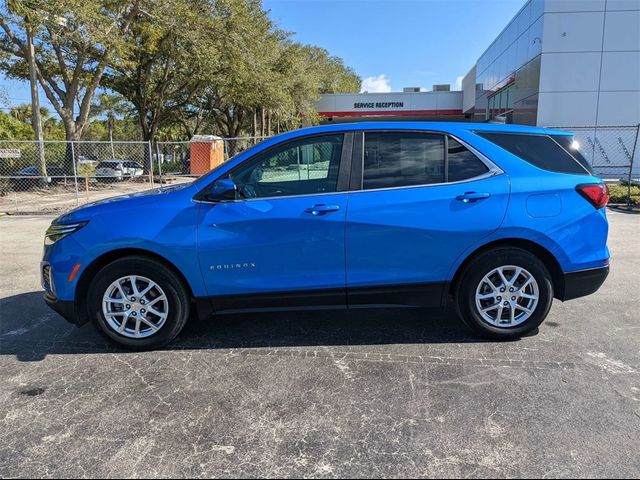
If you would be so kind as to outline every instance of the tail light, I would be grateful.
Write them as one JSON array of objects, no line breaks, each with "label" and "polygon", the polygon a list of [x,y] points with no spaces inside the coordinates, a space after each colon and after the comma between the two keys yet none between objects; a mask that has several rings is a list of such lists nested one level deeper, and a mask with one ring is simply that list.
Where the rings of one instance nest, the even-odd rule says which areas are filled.
[{"label": "tail light", "polygon": [[576,186],[576,191],[592,204],[597,209],[605,207],[609,200],[609,191],[607,185],[599,182],[598,184],[583,184]]}]

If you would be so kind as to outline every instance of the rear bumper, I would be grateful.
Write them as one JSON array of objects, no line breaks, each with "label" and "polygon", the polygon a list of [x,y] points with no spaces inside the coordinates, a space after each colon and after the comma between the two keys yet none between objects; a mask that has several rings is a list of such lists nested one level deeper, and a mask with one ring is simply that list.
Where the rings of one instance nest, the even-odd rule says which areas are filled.
[{"label": "rear bumper", "polygon": [[45,301],[48,305],[51,308],[59,314],[69,322],[76,325],[80,326],[84,323],[78,316],[76,310],[74,301],[64,301],[58,299],[50,293],[45,293],[44,298]]},{"label": "rear bumper", "polygon": [[597,291],[604,282],[609,273],[609,266],[567,273],[564,276],[564,290],[559,297],[560,300],[565,301],[589,295]]}]

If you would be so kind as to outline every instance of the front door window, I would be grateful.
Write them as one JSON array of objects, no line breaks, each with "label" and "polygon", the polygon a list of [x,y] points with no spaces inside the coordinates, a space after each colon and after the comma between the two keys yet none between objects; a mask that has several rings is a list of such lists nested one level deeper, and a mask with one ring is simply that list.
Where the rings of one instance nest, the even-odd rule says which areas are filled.
[{"label": "front door window", "polygon": [[293,142],[260,155],[255,159],[242,166],[231,173],[230,177],[235,183],[242,198],[259,198],[298,195],[305,195],[329,192],[335,192],[337,188],[338,173],[343,141],[343,134],[332,134],[308,138]]}]

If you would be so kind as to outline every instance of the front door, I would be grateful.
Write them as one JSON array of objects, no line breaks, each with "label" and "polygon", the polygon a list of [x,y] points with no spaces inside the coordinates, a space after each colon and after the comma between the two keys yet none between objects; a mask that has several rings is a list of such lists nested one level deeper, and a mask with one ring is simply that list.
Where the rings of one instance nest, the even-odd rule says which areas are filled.
[{"label": "front door", "polygon": [[337,190],[345,134],[328,134],[295,140],[258,154],[232,171],[228,176],[237,186],[240,198],[235,201],[202,204],[198,232],[199,259],[208,294],[216,299],[215,305],[218,309],[242,307],[279,307],[313,305],[345,305],[345,250],[344,243],[347,194]]}]

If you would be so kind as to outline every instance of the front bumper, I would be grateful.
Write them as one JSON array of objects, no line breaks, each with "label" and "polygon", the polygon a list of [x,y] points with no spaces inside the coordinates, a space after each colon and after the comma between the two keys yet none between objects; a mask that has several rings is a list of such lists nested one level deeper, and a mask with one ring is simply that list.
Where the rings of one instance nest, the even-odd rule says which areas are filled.
[{"label": "front bumper", "polygon": [[51,308],[72,324],[79,326],[84,323],[77,314],[75,302],[73,301],[66,301],[58,299],[51,293],[48,292],[44,294],[44,299],[47,304]]},{"label": "front bumper", "polygon": [[558,298],[563,301],[569,300],[589,295],[597,291],[604,282],[609,273],[609,266],[607,266],[567,273],[564,274],[564,286],[562,294]]}]

